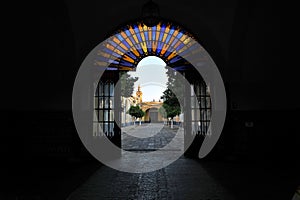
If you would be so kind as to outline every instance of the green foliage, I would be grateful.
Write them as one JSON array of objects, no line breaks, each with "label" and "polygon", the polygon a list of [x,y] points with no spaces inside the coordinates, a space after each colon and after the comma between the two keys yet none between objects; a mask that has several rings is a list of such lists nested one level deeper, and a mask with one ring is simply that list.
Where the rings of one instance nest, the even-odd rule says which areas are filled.
[{"label": "green foliage", "polygon": [[[170,101],[166,101],[168,102],[164,102],[162,106],[164,108],[165,112],[166,113],[164,117],[166,116],[168,119],[169,117],[173,119],[175,116],[180,114],[181,113],[181,109],[179,103],[174,104],[170,103]],[[171,102],[176,102],[176,99],[178,103],[178,101],[176,97],[169,100],[171,100]]]},{"label": "green foliage", "polygon": [[131,106],[128,111],[128,113],[132,116],[136,118],[142,118],[145,114],[144,110],[143,112],[142,109],[138,106]]},{"label": "green foliage", "polygon": [[159,111],[161,115],[165,118],[169,118],[169,117],[173,119],[175,116],[180,114],[181,112],[180,102],[182,102],[183,98],[183,85],[180,80],[179,73],[171,69],[167,68],[168,82],[167,84],[168,88],[163,92],[163,96],[160,98],[164,99],[163,105]]},{"label": "green foliage", "polygon": [[161,106],[158,111],[163,118],[167,118],[167,113],[164,107],[162,106]]},{"label": "green foliage", "polygon": [[127,72],[123,72],[122,74],[121,72],[120,82],[121,80],[121,96],[126,97],[130,97],[132,94],[134,90],[134,84],[138,79],[138,77],[131,77]]},{"label": "green foliage", "polygon": [[137,114],[137,118],[142,118],[145,114],[144,110],[143,112],[141,108]]}]

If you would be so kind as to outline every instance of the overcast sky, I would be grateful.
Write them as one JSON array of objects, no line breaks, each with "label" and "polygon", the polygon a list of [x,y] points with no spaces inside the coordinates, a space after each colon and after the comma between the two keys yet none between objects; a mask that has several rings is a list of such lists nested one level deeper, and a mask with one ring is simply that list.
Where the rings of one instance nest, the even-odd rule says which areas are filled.
[{"label": "overcast sky", "polygon": [[134,97],[138,87],[139,84],[141,86],[141,90],[143,93],[143,101],[145,102],[150,101],[154,101],[152,100],[158,101],[162,95],[164,90],[166,89],[167,77],[165,68],[166,64],[163,60],[155,56],[148,56],[143,59],[139,62],[137,66],[136,71],[129,72],[130,75],[134,77],[138,77],[139,78],[137,82],[135,82],[133,96],[134,94]]}]

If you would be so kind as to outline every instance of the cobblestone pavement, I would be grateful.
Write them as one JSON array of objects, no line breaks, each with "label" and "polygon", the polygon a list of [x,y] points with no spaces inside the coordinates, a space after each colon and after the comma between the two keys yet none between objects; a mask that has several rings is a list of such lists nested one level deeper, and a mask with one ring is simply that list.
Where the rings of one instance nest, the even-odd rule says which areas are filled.
[{"label": "cobblestone pavement", "polygon": [[[160,148],[162,148],[166,145],[170,143],[170,142],[178,132],[178,127],[175,127],[172,129],[169,127],[159,123],[152,123],[150,124],[145,124],[141,126],[132,126],[126,129],[122,130],[122,149],[132,151],[147,151],[156,150]],[[172,150],[180,148],[178,147],[174,147],[173,145]],[[180,137],[183,142],[183,135],[184,134],[181,134],[182,137]]]},{"label": "cobblestone pavement", "polygon": [[[80,187],[71,194],[68,199],[73,200],[125,199],[176,199],[221,200],[234,199],[225,188],[224,188],[208,174],[198,161],[181,157],[177,161],[166,167],[152,172],[144,173],[130,173],[122,172],[103,166]],[[151,124],[135,127],[127,128],[124,132],[128,134],[123,134],[123,149],[134,149],[138,151],[150,150],[154,150],[162,147],[170,142],[179,128],[171,130],[169,127],[163,127],[158,124]],[[178,145],[171,145],[170,150],[178,148]],[[176,139],[183,142],[183,136]],[[140,133],[140,138],[133,137]],[[145,138],[146,135],[151,135],[153,137]],[[124,156],[126,160],[126,155]]]},{"label": "cobblestone pavement", "polygon": [[128,173],[122,172],[106,167],[102,167],[80,187],[69,196],[68,200],[78,200],[121,199],[181,199],[216,200],[230,200],[235,199],[230,193],[208,174],[197,161],[185,158],[181,158],[172,164],[162,169],[153,172],[145,173]]}]

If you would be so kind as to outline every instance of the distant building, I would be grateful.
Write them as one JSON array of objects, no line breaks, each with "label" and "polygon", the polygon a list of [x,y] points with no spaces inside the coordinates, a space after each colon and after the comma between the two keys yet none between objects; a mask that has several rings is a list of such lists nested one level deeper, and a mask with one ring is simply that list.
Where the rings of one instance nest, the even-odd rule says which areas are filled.
[{"label": "distant building", "polygon": [[[130,106],[134,106],[139,105],[141,109],[145,112],[145,116],[142,119],[142,121],[155,123],[156,122],[162,122],[168,120],[163,118],[159,112],[160,107],[164,104],[161,100],[156,101],[154,98],[153,101],[145,102],[143,102],[143,93],[141,89],[141,86],[139,85],[135,96],[132,96],[128,98],[123,98],[123,107],[124,109],[122,113],[122,125],[128,125],[133,123],[133,120],[131,116],[127,113],[130,107]],[[177,116],[175,118],[174,116],[174,121],[179,122],[181,117]]]}]

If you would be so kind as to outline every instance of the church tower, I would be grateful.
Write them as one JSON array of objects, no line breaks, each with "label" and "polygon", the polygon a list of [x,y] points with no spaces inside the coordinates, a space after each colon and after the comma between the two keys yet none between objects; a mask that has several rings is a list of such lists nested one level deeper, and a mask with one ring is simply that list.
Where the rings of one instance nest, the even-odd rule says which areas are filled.
[{"label": "church tower", "polygon": [[138,89],[136,93],[136,97],[137,103],[142,103],[142,96],[143,94],[140,88],[140,86],[139,84]]}]

